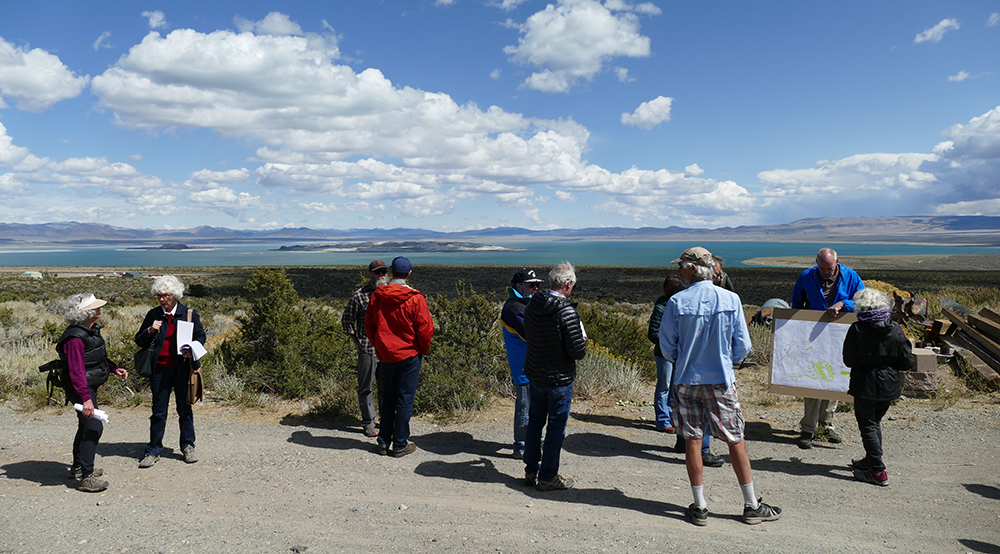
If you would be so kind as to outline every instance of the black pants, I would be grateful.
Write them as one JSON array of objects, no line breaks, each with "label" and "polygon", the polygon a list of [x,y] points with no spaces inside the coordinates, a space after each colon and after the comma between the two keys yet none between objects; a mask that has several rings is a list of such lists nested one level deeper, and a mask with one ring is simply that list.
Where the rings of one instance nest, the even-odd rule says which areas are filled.
[{"label": "black pants", "polygon": [[855,398],[854,410],[866,455],[867,460],[873,472],[878,473],[885,470],[885,466],[882,460],[883,455],[882,442],[881,420],[885,415],[892,401],[863,400]]},{"label": "black pants", "polygon": [[[94,463],[98,444],[103,432],[103,423],[96,418],[87,418],[81,412],[77,412],[78,426],[73,445],[73,467],[79,467],[83,478],[90,476],[94,471]],[[71,389],[66,392],[71,403],[84,403]],[[92,388],[88,391],[96,409],[98,408],[96,400],[97,392],[96,388]]]}]

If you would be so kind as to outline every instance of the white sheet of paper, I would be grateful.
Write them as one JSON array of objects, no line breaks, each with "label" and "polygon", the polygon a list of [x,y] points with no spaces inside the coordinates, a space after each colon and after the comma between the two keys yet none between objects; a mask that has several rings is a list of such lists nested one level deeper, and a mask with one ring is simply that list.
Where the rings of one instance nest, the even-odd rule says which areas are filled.
[{"label": "white sheet of paper", "polygon": [[193,322],[183,321],[177,321],[177,354],[183,355],[182,349],[185,347],[191,348],[194,360],[199,360],[207,351],[201,343],[193,340],[193,331],[194,327]]}]

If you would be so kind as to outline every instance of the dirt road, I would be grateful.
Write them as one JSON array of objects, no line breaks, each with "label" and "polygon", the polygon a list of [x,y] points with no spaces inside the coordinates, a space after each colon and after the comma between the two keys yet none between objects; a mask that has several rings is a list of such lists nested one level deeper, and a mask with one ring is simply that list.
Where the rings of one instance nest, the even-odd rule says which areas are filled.
[{"label": "dirt road", "polygon": [[[935,412],[927,401],[904,400],[891,409],[884,430],[891,485],[885,489],[854,481],[847,464],[863,452],[851,414],[837,414],[845,444],[835,446],[822,443],[805,452],[794,445],[797,405],[747,410],[749,446],[757,492],[785,511],[780,521],[750,527],[740,522],[742,499],[731,466],[706,470],[706,492],[711,513],[708,527],[694,527],[683,518],[691,497],[682,456],[672,452],[674,437],[653,431],[651,407],[596,408],[575,401],[560,472],[577,480],[574,490],[543,493],[522,486],[523,465],[510,457],[509,405],[501,405],[468,423],[442,426],[415,420],[413,440],[421,449],[400,460],[374,454],[374,443],[352,425],[330,425],[296,416],[251,418],[232,409],[200,404],[196,409],[199,463],[185,466],[177,452],[175,418],[168,421],[168,454],[150,470],[135,467],[148,433],[147,410],[111,410],[97,459],[112,487],[100,494],[79,493],[66,477],[75,418],[70,411],[47,410],[24,415],[0,405],[0,549],[1,553],[101,552],[271,552],[823,552],[1000,552],[1000,405],[976,403]],[[722,443],[714,443],[713,451],[724,454]]]}]

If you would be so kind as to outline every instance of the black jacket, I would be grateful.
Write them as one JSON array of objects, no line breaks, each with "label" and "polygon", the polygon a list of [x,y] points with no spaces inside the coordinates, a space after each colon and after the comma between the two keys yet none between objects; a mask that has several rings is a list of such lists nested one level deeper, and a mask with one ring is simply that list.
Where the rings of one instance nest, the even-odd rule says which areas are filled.
[{"label": "black jacket", "polygon": [[911,370],[914,363],[910,342],[899,325],[889,321],[879,324],[872,324],[858,321],[852,324],[847,333],[843,348],[843,361],[851,370],[850,381],[848,393],[857,399],[880,401],[894,400],[901,395],[901,386],[899,372]]},{"label": "black jacket", "polygon": [[[167,328],[165,315],[163,309],[158,306],[147,312],[142,324],[134,339],[137,345],[144,349],[153,342],[154,353],[159,353],[162,348],[166,335]],[[194,311],[192,321],[194,326],[192,338],[204,345],[206,341],[206,335],[198,313]],[[188,307],[177,302],[175,313],[175,321],[187,321]],[[178,356],[177,360],[178,366],[190,365],[191,370],[200,367],[199,361]],[[156,336],[148,334],[148,329],[152,326],[153,322],[159,320],[164,322]]]},{"label": "black jacket", "polygon": [[546,293],[533,294],[524,315],[524,324],[527,341],[527,350],[525,362],[525,374],[530,382],[545,386],[565,386],[573,383],[576,373],[576,360],[582,359],[586,353],[586,342],[577,312],[573,304],[566,298]]},{"label": "black jacket", "polygon": [[70,338],[80,338],[84,344],[84,358],[88,388],[95,389],[107,381],[110,374],[110,366],[108,362],[105,342],[100,333],[100,327],[95,325],[92,329],[79,325],[71,325],[66,329],[58,340],[56,348],[64,367],[67,362],[67,357],[63,347]]}]

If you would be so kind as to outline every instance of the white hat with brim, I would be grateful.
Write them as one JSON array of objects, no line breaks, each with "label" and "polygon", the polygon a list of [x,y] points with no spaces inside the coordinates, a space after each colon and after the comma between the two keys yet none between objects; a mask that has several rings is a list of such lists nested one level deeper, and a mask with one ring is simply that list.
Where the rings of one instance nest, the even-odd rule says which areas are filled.
[{"label": "white hat with brim", "polygon": [[88,294],[81,300],[78,309],[86,311],[96,309],[101,307],[108,303],[104,300],[98,299],[92,294]]}]

